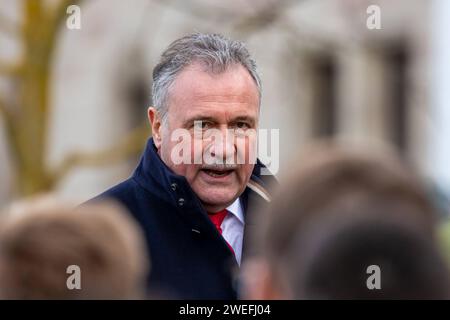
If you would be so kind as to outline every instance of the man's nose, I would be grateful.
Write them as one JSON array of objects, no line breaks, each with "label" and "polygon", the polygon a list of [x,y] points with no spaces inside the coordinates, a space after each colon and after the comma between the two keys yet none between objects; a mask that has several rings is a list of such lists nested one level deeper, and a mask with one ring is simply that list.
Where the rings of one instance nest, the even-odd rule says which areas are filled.
[{"label": "man's nose", "polygon": [[234,163],[234,159],[236,154],[236,147],[234,141],[234,137],[229,130],[224,129],[220,131],[222,133],[218,136],[216,136],[211,147],[211,155],[218,160],[223,161],[223,163]]}]

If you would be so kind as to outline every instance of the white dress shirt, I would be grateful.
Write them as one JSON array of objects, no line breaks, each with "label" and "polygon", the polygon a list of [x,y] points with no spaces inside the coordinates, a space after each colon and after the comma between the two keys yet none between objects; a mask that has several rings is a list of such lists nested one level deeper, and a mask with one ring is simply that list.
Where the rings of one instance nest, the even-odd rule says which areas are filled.
[{"label": "white dress shirt", "polygon": [[237,198],[230,206],[226,208],[228,213],[221,225],[222,235],[232,248],[233,248],[238,265],[240,265],[241,261],[242,251],[243,236],[244,230],[244,219],[243,210],[239,198]]}]

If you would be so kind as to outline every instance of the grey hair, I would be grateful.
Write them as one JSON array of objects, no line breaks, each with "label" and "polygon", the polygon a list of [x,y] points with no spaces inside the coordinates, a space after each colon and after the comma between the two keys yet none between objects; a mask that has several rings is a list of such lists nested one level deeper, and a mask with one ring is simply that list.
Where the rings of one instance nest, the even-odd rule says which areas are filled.
[{"label": "grey hair", "polygon": [[153,70],[152,101],[154,106],[164,121],[167,115],[168,107],[169,89],[174,82],[178,74],[187,66],[195,62],[200,62],[206,67],[205,71],[217,74],[224,72],[232,65],[240,64],[248,71],[256,84],[259,96],[259,101],[261,101],[261,81],[257,71],[256,63],[251,57],[243,42],[229,39],[219,34],[209,34],[195,33],[183,37],[171,43],[161,56],[160,61]]}]

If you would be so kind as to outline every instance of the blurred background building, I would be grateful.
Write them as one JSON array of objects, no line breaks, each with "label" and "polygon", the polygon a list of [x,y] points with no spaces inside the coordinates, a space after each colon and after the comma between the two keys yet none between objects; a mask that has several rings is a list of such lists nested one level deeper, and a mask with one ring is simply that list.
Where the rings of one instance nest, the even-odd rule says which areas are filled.
[{"label": "blurred background building", "polygon": [[[444,205],[450,190],[450,142],[450,108],[445,103],[450,100],[450,38],[450,2],[443,0],[244,0],[134,0],[130,1],[110,0],[0,0],[0,203],[4,204],[16,198],[53,188],[61,195],[86,200],[130,175],[150,132],[145,111],[150,104],[151,72],[161,53],[173,39],[195,31],[220,33],[246,42],[258,64],[263,80],[263,95],[260,127],[280,129],[280,174],[289,169],[287,165],[304,146],[315,138],[338,137],[342,143],[357,148],[372,148],[382,143],[393,145],[430,182],[430,187]],[[81,29],[68,29],[65,21],[72,15],[65,11],[71,3],[81,7]],[[368,29],[367,22],[371,15],[367,10],[373,4],[380,8],[380,29]]]}]

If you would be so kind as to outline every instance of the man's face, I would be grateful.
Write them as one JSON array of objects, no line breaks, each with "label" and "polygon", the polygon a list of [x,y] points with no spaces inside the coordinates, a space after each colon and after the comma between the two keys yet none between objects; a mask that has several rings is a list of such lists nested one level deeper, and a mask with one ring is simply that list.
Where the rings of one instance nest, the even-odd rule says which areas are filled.
[{"label": "man's face", "polygon": [[[256,148],[256,133],[259,110],[259,98],[256,84],[246,69],[240,65],[232,66],[225,72],[218,74],[210,74],[199,64],[194,64],[185,68],[177,77],[169,93],[167,118],[163,123],[153,108],[149,108],[149,116],[152,122],[153,136],[159,155],[166,165],[177,174],[185,176],[192,189],[200,199],[208,212],[220,211],[230,205],[244,190],[253,170],[255,162],[253,158]],[[179,155],[180,139],[172,138],[174,132],[185,132],[188,137],[189,152],[188,161],[178,162],[175,155]]]}]

